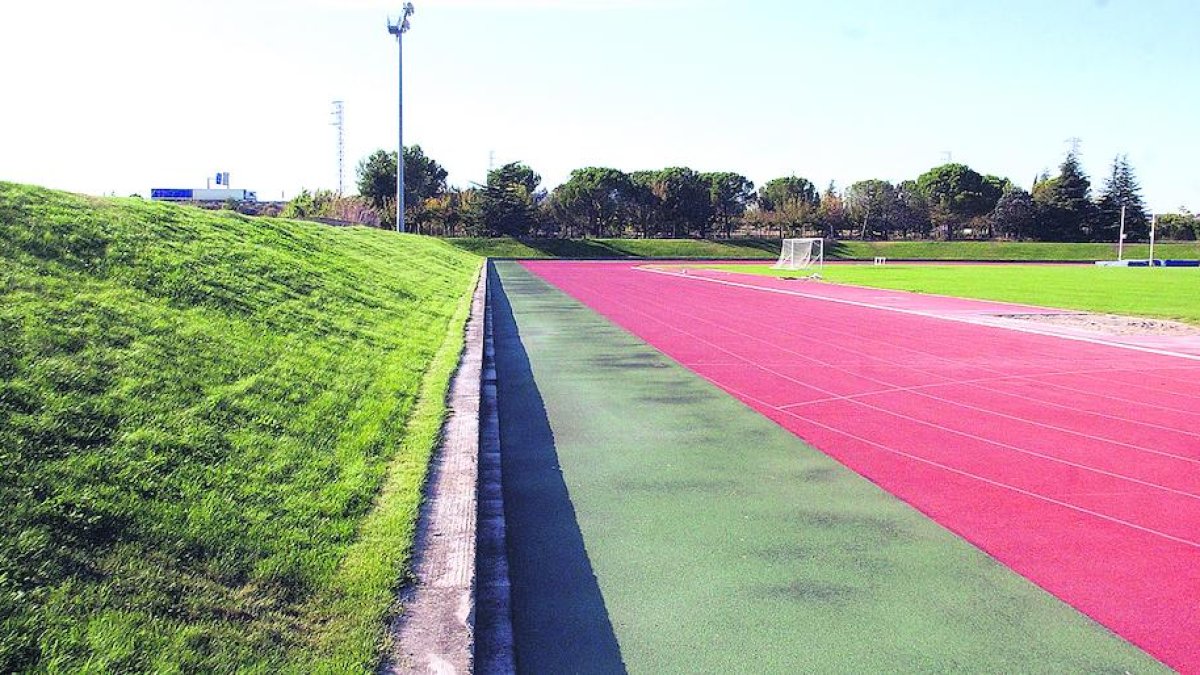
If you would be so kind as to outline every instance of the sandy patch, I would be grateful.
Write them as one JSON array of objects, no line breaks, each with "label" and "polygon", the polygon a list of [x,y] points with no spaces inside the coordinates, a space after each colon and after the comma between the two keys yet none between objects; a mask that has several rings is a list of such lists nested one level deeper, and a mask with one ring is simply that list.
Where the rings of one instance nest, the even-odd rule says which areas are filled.
[{"label": "sandy patch", "polygon": [[1011,314],[997,315],[1001,318],[1012,319],[1090,330],[1112,335],[1200,336],[1200,327],[1170,320],[1078,312],[1049,314]]}]

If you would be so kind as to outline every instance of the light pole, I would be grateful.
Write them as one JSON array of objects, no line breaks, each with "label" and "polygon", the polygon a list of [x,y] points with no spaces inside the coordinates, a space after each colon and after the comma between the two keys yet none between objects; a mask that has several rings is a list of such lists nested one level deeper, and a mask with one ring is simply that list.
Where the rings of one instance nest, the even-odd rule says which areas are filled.
[{"label": "light pole", "polygon": [[398,75],[399,88],[398,101],[398,115],[399,119],[398,132],[397,177],[396,222],[396,232],[405,232],[404,203],[403,112],[403,50],[402,35],[410,29],[409,17],[415,12],[411,2],[405,2],[402,15],[394,25],[388,20],[388,32],[396,37],[398,49],[398,62],[399,66]]}]

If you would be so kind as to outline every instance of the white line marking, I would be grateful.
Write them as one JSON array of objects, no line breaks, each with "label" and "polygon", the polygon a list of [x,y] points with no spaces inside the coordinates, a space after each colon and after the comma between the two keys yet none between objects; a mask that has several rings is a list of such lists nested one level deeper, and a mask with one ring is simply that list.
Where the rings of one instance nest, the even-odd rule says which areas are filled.
[{"label": "white line marking", "polygon": [[[891,383],[868,375],[855,373],[835,363],[794,350],[758,336],[743,332],[708,319],[667,307],[666,310],[712,326],[725,332],[762,343],[775,349],[799,358],[860,379],[867,380],[892,389],[849,396],[839,395],[835,392],[797,379],[711,343],[712,347],[719,349],[756,367],[797,384],[829,395],[827,400],[850,402],[916,422],[985,442],[1102,473],[1109,473],[1097,468],[1029,450],[929,422],[860,400],[865,396],[892,392],[909,393],[942,403],[1094,441],[1200,465],[1200,459],[1159,450],[1114,439],[1099,436],[949,399],[919,390],[927,385],[916,387],[894,387]],[[1049,405],[1061,407],[1087,415],[1093,413],[1045,401]],[[986,392],[1011,397],[1017,396],[981,387],[977,387]],[[1165,426],[1166,431],[1193,436],[1198,435]],[[1108,474],[1137,482],[1141,481],[1119,474]],[[1184,492],[1186,496],[1200,499],[1200,495]],[[1154,483],[1146,484],[1168,490],[1174,490]],[[758,321],[752,321],[767,328],[773,327]],[[1141,424],[1133,420],[1121,420],[1133,424]],[[945,386],[954,383],[948,382],[936,386]],[[885,363],[893,363],[882,359],[877,359]]]},{"label": "white line marking", "polygon": [[1030,327],[992,324],[952,315],[941,314],[852,300],[761,286],[739,282],[694,275],[687,275],[649,267],[638,266],[632,269],[638,271],[743,288],[861,307],[968,324],[978,326],[997,328],[1070,340],[1195,361],[1200,361],[1200,355],[1190,354],[1117,342],[1085,336],[1062,334]]},{"label": "white line marking", "polygon": [[[852,434],[780,408],[705,376],[701,375],[720,388],[744,399],[754,401],[765,407],[890,453],[900,456],[997,487],[1094,517],[1200,550],[1200,543],[1186,539],[1044,495],[1011,485],[893,448],[878,442]],[[627,303],[619,303],[626,308],[643,315],[673,331],[681,333],[728,354],[734,358],[755,365],[752,361],[723,348],[708,340],[690,333],[647,312],[633,308]],[[759,287],[750,286],[759,290],[773,290]]]},{"label": "white line marking", "polygon": [[780,411],[827,430],[875,447],[881,450],[901,456],[998,487],[1095,517],[1198,549],[1200,549],[1200,543],[1179,537],[1096,511],[991,479],[906,452],[885,445],[798,415],[789,411]]},{"label": "white line marking", "polygon": [[[1015,492],[1019,494],[1124,526],[1194,548],[1200,549],[1200,542],[1189,540],[1051,497],[992,479],[909,453],[837,428],[777,407],[739,390],[710,379],[714,384],[734,395],[795,418],[801,421],[854,440],[886,452],[900,456],[997,487]],[[867,476],[855,471],[869,480]]]}]

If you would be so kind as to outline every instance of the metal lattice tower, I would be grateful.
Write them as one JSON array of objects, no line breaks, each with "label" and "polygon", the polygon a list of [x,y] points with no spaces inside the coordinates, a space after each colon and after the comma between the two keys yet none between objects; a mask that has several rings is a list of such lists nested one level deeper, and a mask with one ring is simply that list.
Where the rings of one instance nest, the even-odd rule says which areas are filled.
[{"label": "metal lattice tower", "polygon": [[333,107],[332,115],[333,119],[332,125],[336,127],[337,131],[337,161],[338,181],[337,194],[341,197],[344,193],[344,102],[341,100],[332,101]]}]

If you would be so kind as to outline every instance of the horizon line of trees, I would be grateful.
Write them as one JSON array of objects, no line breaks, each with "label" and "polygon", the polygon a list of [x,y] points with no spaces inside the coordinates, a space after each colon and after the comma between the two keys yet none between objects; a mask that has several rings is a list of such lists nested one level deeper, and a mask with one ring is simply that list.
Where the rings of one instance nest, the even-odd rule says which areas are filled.
[{"label": "horizon line of trees", "polygon": [[[445,169],[416,145],[404,148],[406,217],[413,232],[443,236],[601,238],[698,238],[746,236],[813,236],[866,239],[993,239],[1047,241],[1117,241],[1123,207],[1127,241],[1148,239],[1150,221],[1134,171],[1125,154],[1114,158],[1109,175],[1096,196],[1074,150],[1067,155],[1055,176],[1043,171],[1028,192],[1007,178],[982,174],[959,162],[937,165],[914,179],[894,183],[878,179],[860,180],[841,190],[832,182],[822,191],[807,179],[795,176],[777,177],[759,187],[737,172],[701,172],[685,167],[630,172],[608,167],[576,168],[565,182],[549,191],[541,186],[541,177],[523,162],[513,162],[489,171],[485,184],[461,188],[447,186]],[[329,217],[383,227],[394,227],[396,153],[378,150],[357,165],[358,197],[340,197],[331,191],[301,192],[279,215],[294,217]],[[1200,218],[1183,209],[1159,217],[1157,235],[1164,239],[1200,239]]]}]

